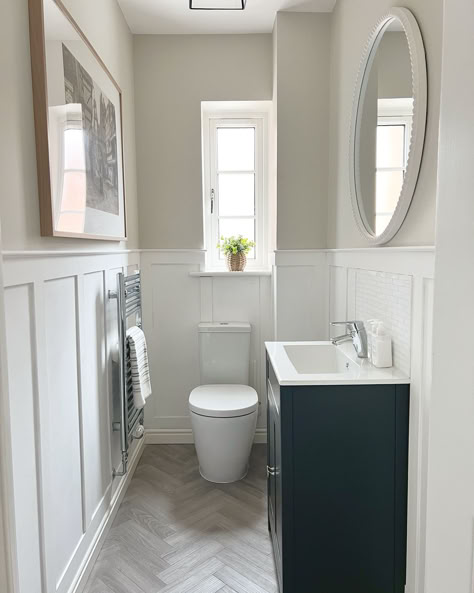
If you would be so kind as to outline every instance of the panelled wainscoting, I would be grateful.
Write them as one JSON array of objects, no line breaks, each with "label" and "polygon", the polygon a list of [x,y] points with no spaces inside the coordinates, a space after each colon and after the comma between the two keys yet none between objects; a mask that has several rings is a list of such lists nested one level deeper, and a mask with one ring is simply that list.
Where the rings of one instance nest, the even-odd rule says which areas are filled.
[{"label": "panelled wainscoting", "polygon": [[328,296],[327,285],[328,271],[326,250],[280,250],[275,252],[275,259],[273,287],[275,317],[274,322],[274,331],[275,339],[279,341],[320,340],[328,339]]},{"label": "panelled wainscoting", "polygon": [[142,450],[143,440],[134,449],[129,477],[112,480],[112,468],[120,463],[119,437],[110,431],[116,387],[111,354],[117,342],[116,303],[107,299],[108,289],[114,289],[118,272],[142,269],[144,328],[147,335],[153,392],[146,408],[147,443],[193,443],[188,410],[188,394],[200,381],[197,325],[201,321],[244,321],[252,323],[251,384],[257,389],[261,402],[256,441],[265,441],[265,340],[325,340],[330,336],[330,320],[378,317],[385,321],[393,335],[395,362],[411,375],[407,593],[423,592],[424,573],[427,443],[429,414],[434,248],[374,248],[368,249],[277,251],[273,273],[232,275],[203,273],[205,254],[202,250],[153,250],[105,252],[38,252],[4,253],[5,301],[6,306],[10,420],[12,439],[10,490],[14,492],[14,539],[17,568],[15,593],[72,593],[80,590],[87,577]]},{"label": "panelled wainscoting", "polygon": [[264,341],[272,339],[272,315],[271,276],[267,273],[203,274],[205,252],[198,250],[144,250],[141,254],[141,263],[144,291],[144,327],[148,337],[151,375],[154,389],[145,414],[148,443],[192,443],[193,439],[188,408],[188,400],[191,390],[200,384],[198,326],[199,322],[220,321],[248,322],[252,325],[251,344],[250,384],[258,391],[260,403],[256,440],[265,441],[265,362]]},{"label": "panelled wainscoting", "polygon": [[[112,480],[112,466],[119,467],[121,456],[119,438],[111,429],[113,409],[117,402],[117,377],[113,371],[112,350],[117,343],[116,301],[108,301],[108,289],[116,289],[116,274],[136,269],[139,265],[139,252],[4,252],[4,273],[11,443],[11,474],[14,506],[13,541],[17,562],[16,593],[65,593],[73,590],[78,583],[85,580],[101,538],[123,493],[128,478]],[[131,454],[131,468],[138,460],[139,448],[135,447]]]}]

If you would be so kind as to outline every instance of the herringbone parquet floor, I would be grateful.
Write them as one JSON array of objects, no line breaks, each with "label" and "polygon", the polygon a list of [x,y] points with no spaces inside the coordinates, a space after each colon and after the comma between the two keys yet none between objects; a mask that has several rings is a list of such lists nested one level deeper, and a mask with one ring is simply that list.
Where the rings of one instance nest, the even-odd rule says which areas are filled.
[{"label": "herringbone parquet floor", "polygon": [[85,589],[86,593],[278,593],[266,515],[266,445],[254,445],[252,452],[248,476],[242,481],[226,485],[210,484],[199,475],[194,445],[148,445],[145,450]]}]

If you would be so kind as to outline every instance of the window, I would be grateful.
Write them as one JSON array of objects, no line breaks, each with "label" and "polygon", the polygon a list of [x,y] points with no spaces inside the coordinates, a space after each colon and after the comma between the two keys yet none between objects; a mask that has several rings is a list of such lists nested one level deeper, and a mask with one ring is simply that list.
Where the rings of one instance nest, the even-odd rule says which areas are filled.
[{"label": "window", "polygon": [[52,195],[55,203],[55,227],[61,231],[83,233],[86,207],[86,157],[85,153],[81,104],[72,103],[65,106],[51,107],[49,111],[50,139],[50,149],[58,158],[59,166],[52,169],[51,174]]},{"label": "window", "polygon": [[379,99],[376,138],[376,196],[375,229],[376,235],[383,233],[390,221],[397,206],[406,173],[407,167],[412,124],[413,103],[412,99]]},{"label": "window", "polygon": [[380,118],[377,127],[376,180],[376,235],[382,234],[392,217],[398,202],[407,166],[407,154],[406,146],[407,126],[403,123],[381,123]]},{"label": "window", "polygon": [[72,232],[84,232],[84,225],[86,202],[86,169],[84,145],[84,137],[83,130],[71,127],[64,129],[63,144],[64,153],[61,206],[58,214],[57,227],[62,230],[66,230]]},{"label": "window", "polygon": [[255,242],[256,246],[247,256],[247,268],[263,268],[266,264],[267,254],[264,219],[266,206],[264,196],[266,189],[266,179],[264,164],[264,135],[266,131],[266,115],[261,114],[250,117],[227,116],[222,118],[215,114],[207,114],[203,119],[204,206],[207,258],[207,268],[216,269],[225,268],[225,258],[216,246],[220,238],[241,235]]}]

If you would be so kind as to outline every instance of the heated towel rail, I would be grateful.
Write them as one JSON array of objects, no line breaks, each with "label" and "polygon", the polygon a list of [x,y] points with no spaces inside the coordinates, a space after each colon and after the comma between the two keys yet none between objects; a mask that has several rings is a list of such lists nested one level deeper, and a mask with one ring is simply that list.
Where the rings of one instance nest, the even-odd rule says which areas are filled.
[{"label": "heated towel rail", "polygon": [[118,335],[118,352],[117,361],[119,369],[119,381],[120,407],[119,418],[114,418],[112,426],[114,431],[120,431],[120,440],[122,456],[122,471],[113,468],[113,476],[124,476],[127,472],[129,446],[133,439],[143,438],[143,423],[144,411],[135,407],[132,388],[132,378],[130,362],[130,350],[126,334],[128,327],[135,325],[141,328],[142,322],[141,276],[139,270],[133,274],[126,276],[122,273],[117,273],[117,291],[109,291],[109,299],[117,299]]}]

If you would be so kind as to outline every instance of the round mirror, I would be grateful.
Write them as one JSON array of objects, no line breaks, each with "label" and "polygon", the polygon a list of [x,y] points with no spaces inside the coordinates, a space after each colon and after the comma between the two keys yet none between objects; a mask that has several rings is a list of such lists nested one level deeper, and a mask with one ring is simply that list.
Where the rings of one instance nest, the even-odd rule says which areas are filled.
[{"label": "round mirror", "polygon": [[355,95],[351,134],[350,174],[352,203],[355,217],[361,231],[372,244],[381,244],[387,242],[398,232],[406,216],[414,194],[422,157],[426,119],[427,98],[425,54],[420,31],[412,12],[403,8],[394,8],[378,22],[370,38],[362,60]]}]

